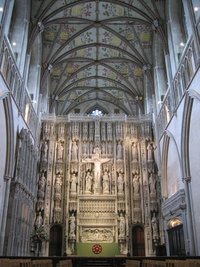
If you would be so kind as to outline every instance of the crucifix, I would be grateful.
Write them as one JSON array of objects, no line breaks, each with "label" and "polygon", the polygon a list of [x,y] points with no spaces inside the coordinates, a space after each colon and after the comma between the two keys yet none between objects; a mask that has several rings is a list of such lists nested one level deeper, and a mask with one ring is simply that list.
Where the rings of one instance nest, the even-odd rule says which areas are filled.
[{"label": "crucifix", "polygon": [[94,188],[94,194],[99,194],[101,191],[101,165],[106,162],[110,161],[110,159],[104,158],[100,158],[100,154],[101,152],[98,146],[97,145],[94,149],[94,153],[93,153],[91,158],[87,158],[82,160],[83,163],[93,163],[94,165],[94,185],[93,190]]}]

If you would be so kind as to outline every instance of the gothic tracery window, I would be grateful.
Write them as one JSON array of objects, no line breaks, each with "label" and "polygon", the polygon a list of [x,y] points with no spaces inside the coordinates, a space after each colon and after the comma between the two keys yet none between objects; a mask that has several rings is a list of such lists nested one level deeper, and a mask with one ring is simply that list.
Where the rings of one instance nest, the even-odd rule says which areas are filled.
[{"label": "gothic tracery window", "polygon": [[101,110],[95,109],[97,110],[93,110],[91,113],[91,115],[96,116],[103,116],[103,112]]}]

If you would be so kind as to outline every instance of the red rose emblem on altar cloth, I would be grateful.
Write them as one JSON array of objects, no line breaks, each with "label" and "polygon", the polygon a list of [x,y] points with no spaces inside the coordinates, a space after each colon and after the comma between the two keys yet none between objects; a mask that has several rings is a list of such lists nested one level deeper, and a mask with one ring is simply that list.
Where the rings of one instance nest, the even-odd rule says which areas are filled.
[{"label": "red rose emblem on altar cloth", "polygon": [[102,251],[102,246],[99,244],[94,244],[92,247],[92,252],[95,254],[100,254]]}]

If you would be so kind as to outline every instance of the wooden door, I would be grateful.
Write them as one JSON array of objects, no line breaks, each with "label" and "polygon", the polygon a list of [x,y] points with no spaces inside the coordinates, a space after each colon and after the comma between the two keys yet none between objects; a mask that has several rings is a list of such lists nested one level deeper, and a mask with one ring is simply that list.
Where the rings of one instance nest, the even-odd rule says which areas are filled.
[{"label": "wooden door", "polygon": [[145,247],[144,234],[144,230],[142,226],[134,226],[132,232],[132,249],[133,247],[132,252],[133,256],[145,256]]},{"label": "wooden door", "polygon": [[62,250],[62,227],[58,225],[53,226],[50,230],[50,235],[49,252],[49,256],[61,256]]},{"label": "wooden door", "polygon": [[169,229],[168,230],[168,236],[169,242],[170,256],[184,256],[186,255],[185,248],[184,233],[183,229],[183,225],[180,225],[173,228]]}]

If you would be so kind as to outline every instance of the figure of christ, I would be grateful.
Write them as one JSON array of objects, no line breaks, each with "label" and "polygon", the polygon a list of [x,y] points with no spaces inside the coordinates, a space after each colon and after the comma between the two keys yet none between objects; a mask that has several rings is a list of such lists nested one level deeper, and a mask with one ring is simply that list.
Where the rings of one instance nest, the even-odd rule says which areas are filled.
[{"label": "figure of christ", "polygon": [[96,149],[94,154],[92,154],[92,158],[87,158],[82,160],[83,163],[93,163],[94,165],[94,184],[93,188],[94,190],[94,194],[98,194],[101,193],[101,164],[105,163],[106,162],[110,161],[110,159],[102,158],[100,158],[100,153],[98,149]]}]

